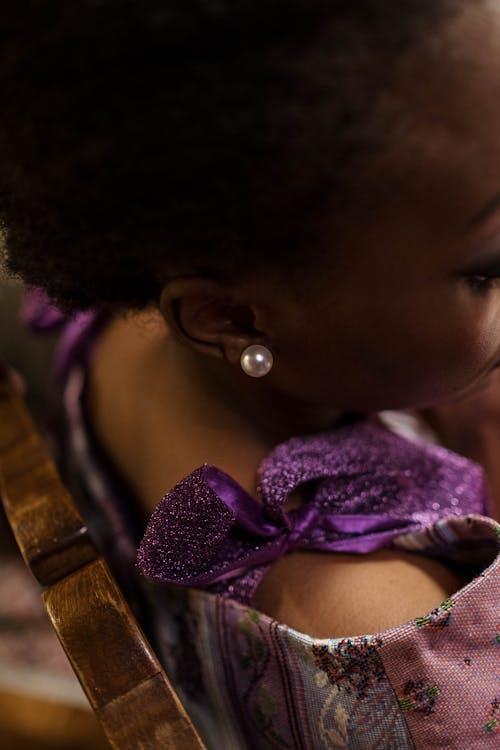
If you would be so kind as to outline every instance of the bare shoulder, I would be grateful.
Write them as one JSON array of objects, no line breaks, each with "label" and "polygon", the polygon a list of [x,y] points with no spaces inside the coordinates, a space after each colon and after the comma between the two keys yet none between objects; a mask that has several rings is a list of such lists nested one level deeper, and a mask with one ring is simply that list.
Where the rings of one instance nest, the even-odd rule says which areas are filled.
[{"label": "bare shoulder", "polygon": [[366,556],[350,554],[309,551],[289,553],[273,564],[257,590],[255,604],[261,611],[298,630],[319,638],[352,636],[376,632],[399,625],[418,616],[425,615],[465,584],[462,576],[440,561],[420,555],[392,549],[384,549]]}]

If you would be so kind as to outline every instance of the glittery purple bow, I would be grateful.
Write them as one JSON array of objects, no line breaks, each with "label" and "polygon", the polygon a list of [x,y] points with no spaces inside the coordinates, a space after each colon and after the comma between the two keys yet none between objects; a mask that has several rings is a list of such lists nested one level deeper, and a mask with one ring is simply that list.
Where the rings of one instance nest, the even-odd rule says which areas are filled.
[{"label": "glittery purple bow", "polygon": [[[441,447],[413,443],[387,430],[377,423],[368,421],[316,435],[292,438],[276,447],[259,465],[257,490],[262,502],[258,503],[227,473],[209,464],[201,465],[165,495],[153,513],[138,552],[138,566],[144,575],[154,580],[202,587],[236,576],[254,566],[271,562],[290,550],[305,549],[367,553],[388,545],[394,537],[424,527],[447,515],[485,514],[487,494],[482,468],[467,459]],[[300,486],[306,501],[297,509],[285,513],[283,506],[288,496]]]}]

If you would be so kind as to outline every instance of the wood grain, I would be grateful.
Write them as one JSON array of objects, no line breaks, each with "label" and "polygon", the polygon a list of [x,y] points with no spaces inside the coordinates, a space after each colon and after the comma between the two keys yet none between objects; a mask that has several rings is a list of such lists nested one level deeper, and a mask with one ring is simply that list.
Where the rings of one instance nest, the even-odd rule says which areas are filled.
[{"label": "wood grain", "polygon": [[[168,699],[161,675],[157,674],[146,681],[133,690],[100,709],[97,714],[106,732],[114,736],[117,748],[128,747],[129,738],[133,735],[134,741],[133,747],[139,750],[147,750],[152,747],[165,748],[184,748],[188,750],[199,748],[199,744],[194,743],[190,726],[184,720],[180,711],[173,711],[168,722],[162,721],[162,715],[164,711],[164,701]],[[125,712],[132,718],[126,730],[124,724],[117,720]],[[147,715],[143,710],[144,705],[149,706]],[[153,737],[150,736],[153,729]]]},{"label": "wood grain", "polygon": [[[82,685],[94,709],[101,708],[162,670],[147,643],[104,562],[97,560],[51,587],[43,596],[49,616],[76,672],[80,674]],[[102,667],[103,658],[108,667],[105,671]]]},{"label": "wood grain", "polygon": [[23,402],[9,381],[0,375],[0,492],[6,514],[26,563],[42,586],[48,587],[43,595],[45,606],[63,647],[111,746],[120,750],[203,750],[204,746],[104,561],[100,559],[72,499],[62,484],[52,460]]},{"label": "wood grain", "polygon": [[3,379],[0,384],[0,492],[6,514],[21,552],[26,563],[42,586],[49,585],[97,557],[97,553],[89,537],[87,529],[72,500],[60,481],[56,468],[26,408],[9,380]]}]

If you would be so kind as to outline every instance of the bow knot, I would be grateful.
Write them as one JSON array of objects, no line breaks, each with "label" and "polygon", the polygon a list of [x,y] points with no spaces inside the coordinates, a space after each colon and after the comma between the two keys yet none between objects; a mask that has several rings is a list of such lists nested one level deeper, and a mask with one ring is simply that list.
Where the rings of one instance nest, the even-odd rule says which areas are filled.
[{"label": "bow knot", "polygon": [[[429,525],[443,516],[485,512],[487,496],[483,472],[476,464],[441,447],[417,444],[390,432],[376,423],[365,422],[316,435],[293,438],[277,446],[261,463],[258,470],[258,502],[226,472],[210,464],[200,466],[167,493],[153,512],[138,552],[138,565],[144,575],[155,580],[202,587],[236,576],[252,567],[269,563],[291,550],[306,549],[367,553],[388,545],[397,536]],[[288,496],[300,486],[307,498],[301,507],[285,512],[284,505]]]}]

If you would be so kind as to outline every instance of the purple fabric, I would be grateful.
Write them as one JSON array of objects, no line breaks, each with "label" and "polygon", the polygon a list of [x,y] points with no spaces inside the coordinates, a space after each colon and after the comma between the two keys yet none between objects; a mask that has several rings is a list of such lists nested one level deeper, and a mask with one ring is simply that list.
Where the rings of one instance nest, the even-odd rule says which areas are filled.
[{"label": "purple fabric", "polygon": [[[258,470],[258,492],[261,503],[255,501],[230,475],[207,463],[192,472],[164,496],[152,515],[138,553],[138,565],[143,574],[154,580],[203,587],[237,576],[252,567],[269,563],[291,550],[310,549],[366,554],[388,545],[397,536],[426,527],[443,517],[485,513],[487,493],[483,471],[478,465],[441,447],[413,443],[385,429],[375,419],[311,436],[295,437],[277,446],[261,463]],[[305,501],[300,508],[286,512],[283,507],[289,494],[302,485]]]},{"label": "purple fabric", "polygon": [[109,311],[92,309],[81,311],[68,318],[51,300],[42,289],[32,288],[24,295],[19,314],[20,322],[37,332],[63,329],[58,347],[54,371],[55,386],[59,386],[66,378],[68,371],[78,362],[87,363],[91,350],[97,339],[98,334],[111,317]]},{"label": "purple fabric", "polygon": [[35,331],[45,331],[55,329],[63,325],[67,319],[65,315],[51,302],[49,298],[43,290],[38,288],[32,288],[24,295],[19,313],[19,317],[22,323],[29,326]]},{"label": "purple fabric", "polygon": [[110,319],[110,312],[103,309],[80,311],[68,318],[51,300],[41,288],[30,288],[24,295],[19,314],[20,322],[35,332],[60,331],[56,358],[54,363],[51,381],[52,385],[48,397],[49,404],[48,413],[50,423],[59,409],[62,389],[66,381],[71,368],[79,364],[86,367],[99,334]]}]

